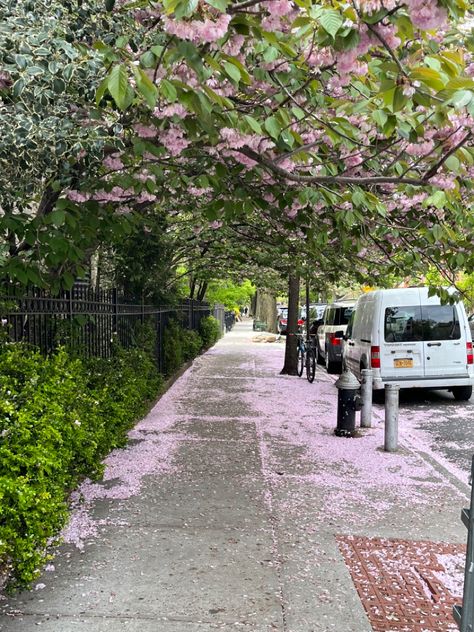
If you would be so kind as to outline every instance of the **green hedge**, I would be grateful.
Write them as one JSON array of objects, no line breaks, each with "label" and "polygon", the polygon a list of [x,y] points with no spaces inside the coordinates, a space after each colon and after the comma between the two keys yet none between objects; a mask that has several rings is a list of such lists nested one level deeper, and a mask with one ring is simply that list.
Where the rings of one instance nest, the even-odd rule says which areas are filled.
[{"label": "green hedge", "polygon": [[[74,356],[64,348],[47,358],[23,344],[0,341],[0,574],[8,573],[11,587],[26,587],[34,580],[47,556],[46,550],[68,519],[68,495],[84,477],[99,478],[103,471],[102,460],[112,449],[126,444],[126,433],[143,414],[162,388],[163,380],[156,367],[155,356],[156,337],[152,323],[144,323],[134,333],[135,348],[127,351],[116,345],[111,359],[86,359]],[[170,321],[166,330],[164,351],[166,374],[171,375],[185,362],[195,357],[201,350],[214,344],[220,334],[218,322],[212,318],[202,318],[200,332],[185,330],[175,321]]]},{"label": "green hedge", "polygon": [[166,375],[171,375],[177,371],[183,364],[197,356],[202,350],[204,345],[203,340],[197,331],[185,329],[175,320],[171,319],[165,329],[164,340],[164,365]]},{"label": "green hedge", "polygon": [[203,347],[207,349],[214,345],[221,336],[222,334],[220,325],[218,320],[212,316],[208,316],[202,318],[200,322],[199,329],[199,333],[201,338],[203,342]]},{"label": "green hedge", "polygon": [[27,586],[37,575],[45,556],[46,546],[58,533],[67,520],[68,509],[67,500],[69,493],[84,476],[99,477],[102,471],[101,461],[112,449],[125,443],[126,432],[147,409],[147,402],[157,395],[163,382],[149,354],[139,349],[126,350],[118,349],[110,360],[87,361],[71,358],[64,349],[47,358],[20,344],[1,344],[0,352],[0,570],[9,572],[11,587]]}]

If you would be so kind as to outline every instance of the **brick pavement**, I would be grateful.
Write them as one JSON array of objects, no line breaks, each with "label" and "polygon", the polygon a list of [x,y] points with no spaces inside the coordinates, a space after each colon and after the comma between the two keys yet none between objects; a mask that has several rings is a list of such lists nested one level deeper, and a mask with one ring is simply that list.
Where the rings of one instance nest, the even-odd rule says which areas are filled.
[{"label": "brick pavement", "polygon": [[337,536],[338,543],[374,632],[445,632],[457,629],[452,617],[453,604],[460,602],[460,586],[445,584],[446,566],[459,565],[464,561],[465,549],[463,545],[431,542],[349,536]]}]

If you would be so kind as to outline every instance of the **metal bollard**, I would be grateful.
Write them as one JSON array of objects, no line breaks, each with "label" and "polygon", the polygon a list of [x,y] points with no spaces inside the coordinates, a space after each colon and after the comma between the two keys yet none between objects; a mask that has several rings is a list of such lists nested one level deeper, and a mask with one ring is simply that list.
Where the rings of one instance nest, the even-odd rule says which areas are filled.
[{"label": "metal bollard", "polygon": [[385,425],[384,450],[388,452],[395,452],[398,448],[398,423],[399,401],[399,386],[395,384],[385,384]]},{"label": "metal bollard", "polygon": [[353,437],[355,433],[355,411],[360,409],[360,402],[359,389],[360,385],[356,377],[347,368],[336,382],[335,385],[338,390],[337,426],[334,432],[336,436],[347,437]]},{"label": "metal bollard", "polygon": [[360,425],[363,428],[371,428],[372,414],[372,401],[373,379],[373,369],[362,369],[361,392],[361,397],[362,403]]},{"label": "metal bollard", "polygon": [[469,509],[463,509],[461,513],[461,519],[468,530],[466,559],[465,566],[462,606],[455,605],[453,609],[453,616],[461,632],[471,632],[474,628],[474,528],[474,487],[473,483],[474,471],[474,456],[471,462],[471,500]]}]

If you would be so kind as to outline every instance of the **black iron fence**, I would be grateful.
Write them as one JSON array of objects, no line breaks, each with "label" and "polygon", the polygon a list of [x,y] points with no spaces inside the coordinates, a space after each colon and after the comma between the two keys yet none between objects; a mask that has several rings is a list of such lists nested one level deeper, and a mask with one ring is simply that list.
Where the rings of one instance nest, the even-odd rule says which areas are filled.
[{"label": "black iron fence", "polygon": [[53,296],[38,287],[22,291],[9,287],[0,290],[0,306],[2,325],[12,341],[22,341],[38,347],[43,353],[49,353],[63,343],[88,357],[110,357],[114,342],[118,342],[127,349],[137,344],[138,323],[151,325],[156,333],[157,347],[156,352],[159,369],[163,370],[165,330],[171,319],[175,319],[186,329],[198,330],[202,317],[214,315],[221,324],[221,331],[224,331],[224,307],[218,306],[212,308],[206,303],[188,299],[171,306],[160,306],[130,303],[115,290],[94,289],[86,284],[77,284],[69,291]]}]

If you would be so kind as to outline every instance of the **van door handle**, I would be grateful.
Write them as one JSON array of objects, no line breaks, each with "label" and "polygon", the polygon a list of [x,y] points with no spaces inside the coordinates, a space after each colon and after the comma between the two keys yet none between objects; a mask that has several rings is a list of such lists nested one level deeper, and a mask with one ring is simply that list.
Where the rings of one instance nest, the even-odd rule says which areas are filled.
[{"label": "van door handle", "polygon": [[441,342],[436,342],[438,343],[427,343],[428,348],[429,347],[436,346],[441,346]]}]

